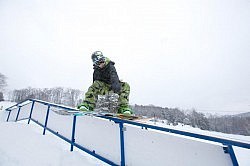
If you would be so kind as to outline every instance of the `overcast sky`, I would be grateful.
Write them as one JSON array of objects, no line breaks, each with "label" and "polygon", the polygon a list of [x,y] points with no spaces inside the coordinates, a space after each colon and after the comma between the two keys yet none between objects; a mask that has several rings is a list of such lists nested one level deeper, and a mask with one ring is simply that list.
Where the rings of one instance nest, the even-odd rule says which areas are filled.
[{"label": "overcast sky", "polygon": [[112,60],[116,62],[116,66],[120,79],[128,82],[131,87],[131,94],[130,98],[131,104],[152,104],[165,107],[177,107],[183,109],[189,109],[194,108],[200,111],[235,112],[250,111],[250,0],[244,0],[121,0],[21,0],[0,0],[0,72],[8,77],[8,89],[17,89],[29,87],[45,88],[62,86],[80,89],[86,91],[92,82],[92,63],[90,58],[93,51],[99,50]]}]

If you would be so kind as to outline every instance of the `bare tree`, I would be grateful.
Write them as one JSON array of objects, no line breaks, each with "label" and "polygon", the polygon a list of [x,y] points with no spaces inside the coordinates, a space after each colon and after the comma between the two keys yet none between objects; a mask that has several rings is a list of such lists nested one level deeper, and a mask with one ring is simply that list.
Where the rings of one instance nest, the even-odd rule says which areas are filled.
[{"label": "bare tree", "polygon": [[217,131],[225,133],[233,134],[250,135],[250,116],[241,116],[233,115],[235,116],[230,115],[224,116],[219,116],[211,115],[208,119],[210,126],[210,130]]},{"label": "bare tree", "polygon": [[75,106],[79,103],[77,103],[79,99],[79,94],[80,96],[81,92],[80,90],[72,89],[68,89],[70,88],[66,89],[65,93],[64,94],[64,99],[66,100],[67,104],[67,105],[71,106]]},{"label": "bare tree", "polygon": [[191,125],[191,126],[201,128],[199,129],[208,130],[210,129],[209,121],[208,120],[203,113],[196,112],[194,108],[191,113],[186,116],[189,118]]},{"label": "bare tree", "polygon": [[81,97],[83,97],[83,92],[79,91],[81,90],[72,89],[68,88],[68,89],[60,87],[52,88],[46,88],[42,89],[30,88],[30,87],[25,89],[15,90],[13,91],[11,96],[11,100],[15,102],[19,102],[23,101],[27,99],[37,99],[46,101],[58,104],[61,104],[74,107],[81,102]]},{"label": "bare tree", "polygon": [[0,90],[3,89],[6,85],[7,87],[7,82],[6,81],[7,77],[1,73],[0,74]]}]

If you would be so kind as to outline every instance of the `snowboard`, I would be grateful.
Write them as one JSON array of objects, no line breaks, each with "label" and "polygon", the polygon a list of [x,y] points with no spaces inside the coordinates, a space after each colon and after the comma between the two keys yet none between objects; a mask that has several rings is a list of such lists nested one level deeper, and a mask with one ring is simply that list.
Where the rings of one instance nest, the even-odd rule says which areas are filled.
[{"label": "snowboard", "polygon": [[132,114],[132,115],[118,114],[117,113],[115,117],[122,119],[129,120],[134,120],[141,119],[141,117],[137,116]]},{"label": "snowboard", "polygon": [[71,116],[69,115],[80,116],[88,115],[91,116],[101,116],[112,117],[127,120],[133,120],[138,119],[141,117],[134,115],[126,115],[117,113],[118,107],[118,105],[119,95],[115,93],[109,93],[105,95],[98,95],[98,97],[94,111],[89,111],[85,112],[76,110],[56,109],[50,109],[54,112],[60,115],[66,115]]},{"label": "snowboard", "polygon": [[140,117],[132,114],[133,115],[127,115],[116,113],[105,112],[97,111],[99,112],[95,111],[86,111],[88,112],[79,111],[75,110],[77,111],[63,109],[59,109],[55,110],[56,109],[50,109],[57,114],[65,116],[101,116],[110,117],[126,120],[133,120],[140,119]]},{"label": "snowboard", "polygon": [[141,117],[131,114],[132,115],[127,115],[118,113],[114,113],[104,112],[100,112],[96,115],[110,117],[126,120],[134,120],[142,118]]},{"label": "snowboard", "polygon": [[74,114],[82,112],[83,111],[74,110],[76,111],[72,110],[60,109],[49,109],[52,111],[56,113],[56,114],[63,115],[74,115]]}]

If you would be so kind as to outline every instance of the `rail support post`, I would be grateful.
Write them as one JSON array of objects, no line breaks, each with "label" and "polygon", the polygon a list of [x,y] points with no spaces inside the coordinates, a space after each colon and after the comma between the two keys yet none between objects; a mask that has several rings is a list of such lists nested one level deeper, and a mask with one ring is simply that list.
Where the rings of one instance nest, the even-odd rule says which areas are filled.
[{"label": "rail support post", "polygon": [[46,117],[44,128],[43,135],[45,135],[45,133],[47,126],[49,114],[50,106],[49,104],[48,107]]},{"label": "rail support post", "polygon": [[121,166],[125,166],[125,153],[124,138],[124,126],[122,122],[119,123],[120,131],[120,141],[121,155]]},{"label": "rail support post", "polygon": [[28,122],[29,125],[31,118],[34,106],[35,102],[36,101],[32,101],[32,104],[29,117]]}]

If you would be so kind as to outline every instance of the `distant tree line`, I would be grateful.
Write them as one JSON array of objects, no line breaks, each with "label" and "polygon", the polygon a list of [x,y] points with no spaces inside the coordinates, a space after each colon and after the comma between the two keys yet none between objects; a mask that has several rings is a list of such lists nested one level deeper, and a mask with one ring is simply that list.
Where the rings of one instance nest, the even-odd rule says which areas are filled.
[{"label": "distant tree line", "polygon": [[45,88],[41,89],[33,88],[28,88],[17,90],[15,90],[11,92],[9,97],[11,101],[15,102],[19,102],[23,101],[27,99],[36,99],[43,100],[49,102],[58,104],[62,104],[68,106],[74,107],[80,103],[81,103],[83,94],[83,92],[79,90],[75,89],[58,87],[54,87],[56,88]]},{"label": "distant tree line", "polygon": [[132,106],[134,111],[135,111],[135,114],[142,116],[150,117],[154,117],[155,119],[166,120],[167,120],[167,124],[178,125],[178,123],[184,124],[187,125],[191,125],[192,127],[196,127],[200,128],[204,130],[209,130],[210,128],[209,122],[208,120],[203,113],[196,112],[194,109],[186,113],[177,108],[164,108],[151,105],[150,106],[146,106],[134,105],[136,106]]},{"label": "distant tree line", "polygon": [[[205,130],[216,131],[225,133],[246,135],[250,135],[250,115],[246,116],[218,116],[214,115],[206,116],[202,113],[196,111],[195,109],[183,111],[178,108],[165,108],[159,107],[152,105],[145,106],[141,105],[135,105],[131,106],[137,116],[138,115],[148,117],[158,121],[161,120],[165,123],[173,125],[179,125],[177,124],[188,125]],[[81,91],[76,89],[57,87],[53,88],[46,88],[42,89],[32,88],[28,88],[17,90],[12,91],[9,95],[9,100],[16,102],[20,102],[30,98],[44,100],[52,103],[61,104],[69,106],[74,107],[81,103],[84,96],[84,93]],[[1,92],[0,94],[0,100],[1,98]]]},{"label": "distant tree line", "polygon": [[216,131],[233,134],[248,135],[249,137],[250,133],[250,116],[245,116],[231,115],[223,116],[217,117],[219,116],[210,115],[212,116],[208,117],[209,122],[210,126],[210,130]]},{"label": "distant tree line", "polygon": [[223,116],[211,115],[207,117],[202,113],[198,112],[194,109],[193,110],[183,111],[177,108],[164,108],[151,105],[150,106],[134,105],[136,106],[132,106],[134,111],[135,111],[135,114],[148,117],[153,117],[157,120],[166,120],[167,124],[178,125],[178,123],[180,123],[186,125],[190,125],[190,126],[199,128],[203,130],[207,130],[220,132],[227,133],[231,134],[250,135],[250,115],[246,116]]}]

